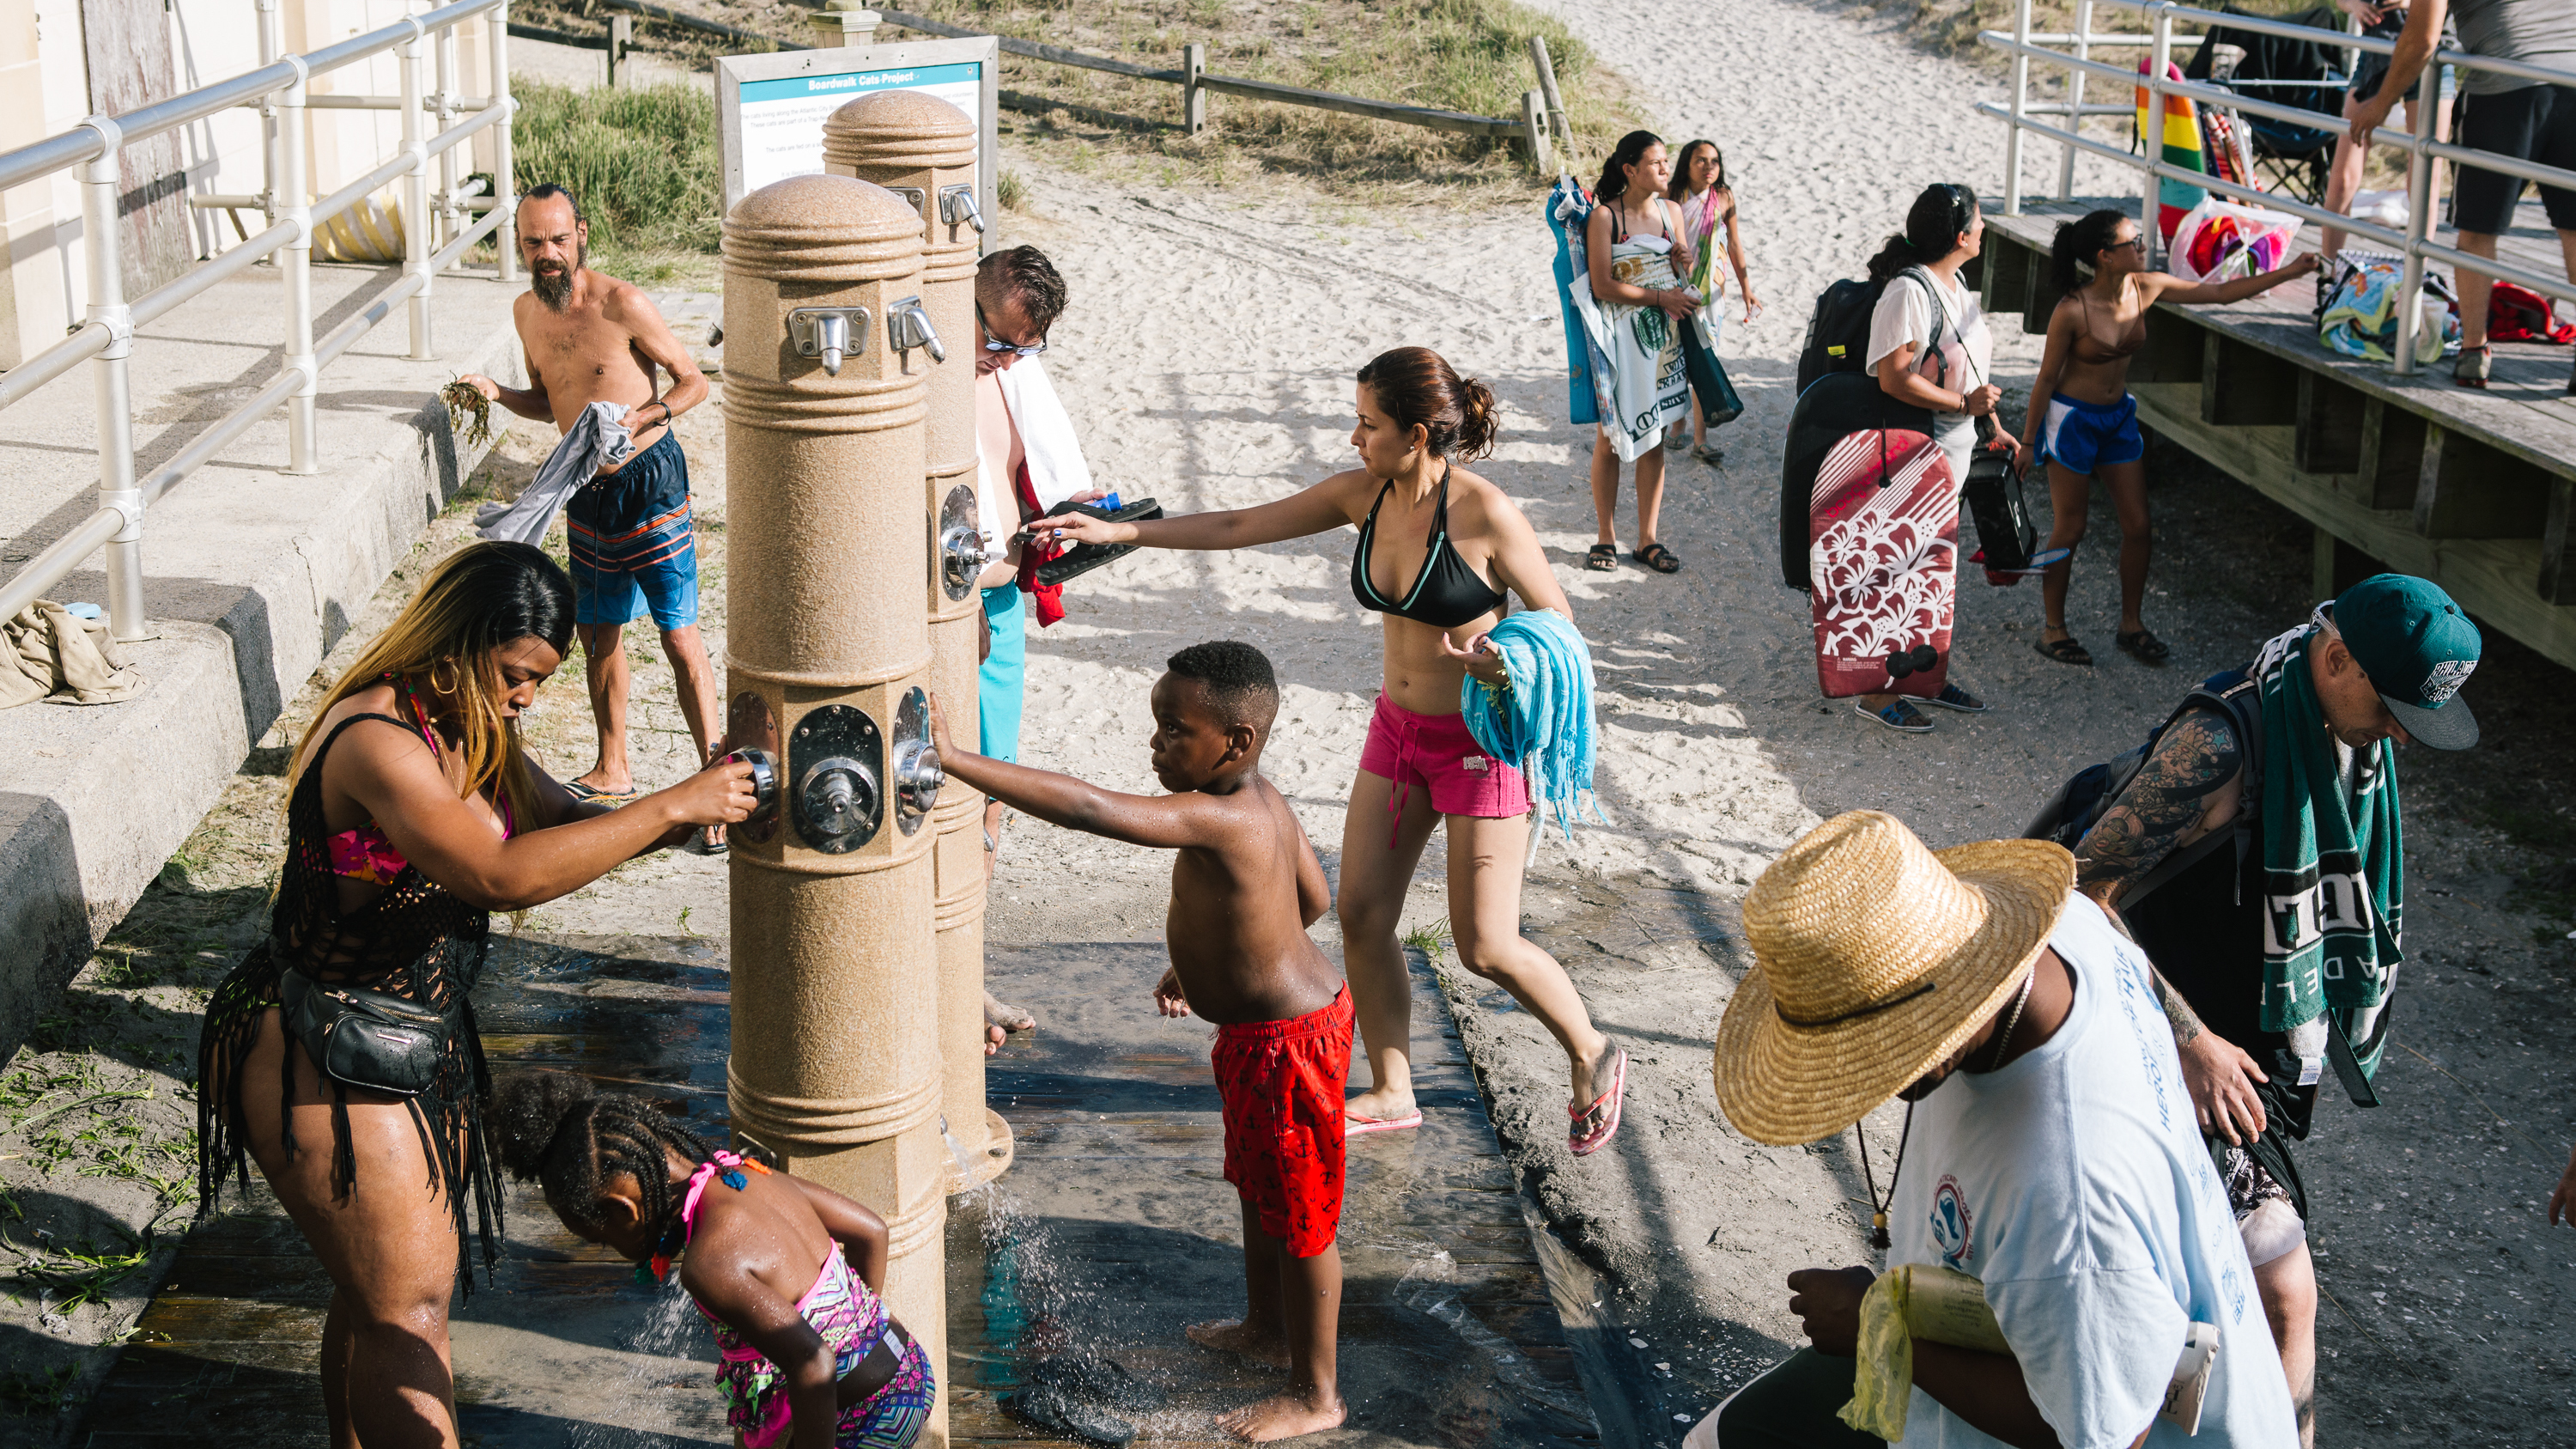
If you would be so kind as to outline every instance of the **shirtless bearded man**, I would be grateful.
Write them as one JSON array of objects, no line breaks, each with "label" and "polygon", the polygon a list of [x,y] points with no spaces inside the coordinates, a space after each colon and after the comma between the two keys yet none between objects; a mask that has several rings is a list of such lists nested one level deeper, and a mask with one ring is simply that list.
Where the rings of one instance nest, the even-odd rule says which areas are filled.
[{"label": "shirtless bearded man", "polygon": [[[577,623],[600,746],[595,767],[571,783],[575,793],[623,805],[637,795],[626,752],[628,670],[621,643],[622,626],[650,614],[677,676],[681,707],[701,760],[710,759],[719,735],[714,675],[698,627],[698,582],[686,465],[672,421],[708,397],[707,381],[641,289],[587,267],[587,225],[570,193],[548,183],[523,195],[516,216],[517,242],[531,276],[531,290],[513,308],[531,385],[517,390],[476,374],[460,379],[515,413],[569,431],[593,401],[625,404],[634,451],[623,464],[607,467],[572,496],[566,510]],[[719,849],[720,828],[710,827],[705,844]],[[657,389],[657,368],[671,378],[667,392]]]}]

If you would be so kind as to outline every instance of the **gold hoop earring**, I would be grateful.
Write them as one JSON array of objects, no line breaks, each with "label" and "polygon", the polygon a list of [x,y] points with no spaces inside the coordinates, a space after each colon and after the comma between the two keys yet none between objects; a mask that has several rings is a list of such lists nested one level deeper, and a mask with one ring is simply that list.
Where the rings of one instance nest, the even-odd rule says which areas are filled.
[{"label": "gold hoop earring", "polygon": [[[433,663],[425,673],[433,693],[453,696],[461,685],[462,672],[453,659],[443,659]],[[443,665],[450,667],[453,677],[449,682],[442,683],[437,670]]]}]

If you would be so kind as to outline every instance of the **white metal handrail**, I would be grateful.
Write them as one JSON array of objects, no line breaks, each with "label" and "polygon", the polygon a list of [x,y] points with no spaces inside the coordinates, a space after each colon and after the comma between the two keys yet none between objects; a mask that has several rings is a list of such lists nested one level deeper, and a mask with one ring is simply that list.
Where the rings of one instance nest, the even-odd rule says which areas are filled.
[{"label": "white metal handrail", "polygon": [[[76,168],[83,201],[82,241],[88,272],[87,318],[62,340],[0,377],[0,410],[87,361],[95,365],[100,463],[99,508],[0,585],[0,620],[15,616],[104,546],[110,630],[121,641],[147,637],[140,553],[144,510],[282,404],[288,411],[288,473],[318,472],[317,401],[320,372],[405,302],[412,359],[432,359],[431,279],[511,221],[516,206],[506,0],[459,0],[304,55],[281,55],[278,0],[257,0],[261,65],[252,71],[115,117],[93,116],[66,132],[0,155],[0,190]],[[274,257],[284,286],[285,356],[277,376],[138,483],[127,367],[135,328],[150,323],[263,259]],[[236,107],[257,107],[263,118],[263,191],[256,197],[191,198],[262,210],[270,226],[130,303],[124,296],[118,215],[121,147]],[[314,335],[309,259],[314,232],[396,180],[403,184],[403,274],[317,344]],[[317,201],[311,197],[305,113],[312,109],[381,109],[401,112],[401,143],[393,159]],[[311,79],[391,50],[399,60],[401,96],[312,96]],[[457,94],[457,26],[475,16],[488,16],[489,93],[479,98]],[[469,198],[461,195],[455,149],[488,128],[495,133],[494,195]],[[516,256],[506,245],[498,248],[501,279],[516,279]],[[436,90],[423,87],[424,43],[434,49]],[[438,190],[429,184],[432,158],[439,166]],[[424,139],[425,117],[439,128]]]},{"label": "white metal handrail", "polygon": [[[2503,260],[2483,258],[2431,240],[2432,162],[2442,159],[2546,185],[2576,190],[2576,173],[2388,127],[2373,132],[2372,142],[2408,152],[2408,218],[2403,232],[2163,161],[2159,136],[2135,136],[2135,151],[2080,134],[2085,116],[2136,115],[2136,108],[2083,103],[2085,80],[2092,75],[2150,92],[2145,113],[2160,133],[2167,95],[2332,132],[2348,128],[2342,116],[2267,101],[2210,83],[2166,78],[2172,48],[2201,44],[2206,36],[2174,34],[2175,24],[2195,24],[2385,55],[2394,54],[2396,41],[2183,5],[2167,0],[2078,0],[2072,31],[2042,33],[2031,30],[2032,0],[2017,0],[2013,31],[1981,31],[1979,40],[2012,56],[2013,86],[2009,105],[1980,101],[1976,110],[2007,122],[2005,214],[2022,213],[2021,149],[2025,132],[2063,147],[2056,196],[2071,199],[2075,156],[2092,154],[2141,172],[2142,233],[2154,249],[2161,182],[2168,179],[2293,215],[2387,248],[2403,256],[2395,371],[2412,374],[2426,261],[2431,260],[2525,286],[2557,300],[2576,301],[2576,285],[2563,275],[2545,275]],[[2576,87],[2576,73],[2437,47],[2426,66],[2437,82],[2429,94],[2438,98],[2450,88],[2439,67],[2497,74],[2538,83]],[[2070,77],[2065,101],[2034,104],[2029,95],[2029,67],[2034,61],[2057,66]],[[2097,4],[2140,12],[2150,28],[2142,32],[2098,32],[2092,21]],[[2148,50],[2149,62],[2143,72],[2090,59],[2094,48]],[[2066,117],[2064,127],[2033,120],[2042,115]]]}]

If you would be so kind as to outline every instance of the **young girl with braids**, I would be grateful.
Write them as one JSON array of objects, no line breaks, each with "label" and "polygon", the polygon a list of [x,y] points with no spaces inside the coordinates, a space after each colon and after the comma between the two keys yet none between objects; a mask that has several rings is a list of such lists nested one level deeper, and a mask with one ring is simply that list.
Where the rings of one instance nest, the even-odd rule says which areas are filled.
[{"label": "young girl with braids", "polygon": [[729,1423],[749,1449],[909,1449],[928,1420],[936,1388],[926,1349],[891,1317],[879,1296],[888,1259],[888,1228],[876,1212],[839,1194],[715,1147],[637,1098],[595,1092],[586,1080],[562,1073],[534,1073],[510,1079],[499,1088],[493,1115],[502,1162],[517,1180],[539,1182],[548,1205],[574,1235],[610,1247],[660,1282],[677,1260],[680,1281],[714,1329]]}]

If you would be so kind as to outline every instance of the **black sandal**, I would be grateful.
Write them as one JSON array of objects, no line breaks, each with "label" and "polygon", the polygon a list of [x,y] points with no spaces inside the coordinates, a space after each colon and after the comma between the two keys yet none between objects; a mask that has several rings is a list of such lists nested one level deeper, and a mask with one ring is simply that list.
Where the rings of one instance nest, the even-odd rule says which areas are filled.
[{"label": "black sandal", "polygon": [[2037,652],[2054,661],[2065,664],[2090,667],[2094,662],[2092,657],[2077,640],[2071,636],[2053,641],[2042,637],[2036,644]]},{"label": "black sandal", "polygon": [[2168,659],[2171,652],[2169,647],[2145,628],[2132,632],[2115,632],[2116,646],[2147,664],[2159,664]]},{"label": "black sandal", "polygon": [[1588,570],[1608,572],[1617,570],[1617,548],[1611,544],[1594,544],[1588,551],[1584,565]]},{"label": "black sandal", "polygon": [[1668,575],[1681,571],[1682,563],[1662,543],[1649,543],[1633,553],[1632,557],[1657,572]]}]

